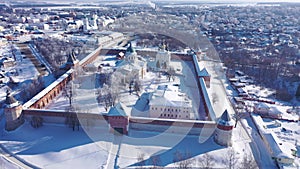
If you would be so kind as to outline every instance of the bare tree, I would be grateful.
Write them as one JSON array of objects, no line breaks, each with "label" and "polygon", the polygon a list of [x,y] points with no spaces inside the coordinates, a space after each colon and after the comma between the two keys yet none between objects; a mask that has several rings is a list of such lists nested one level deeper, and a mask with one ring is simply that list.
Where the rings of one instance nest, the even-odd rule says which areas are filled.
[{"label": "bare tree", "polygon": [[216,93],[213,93],[212,96],[212,100],[213,104],[217,103],[219,101],[218,97]]},{"label": "bare tree", "polygon": [[72,80],[71,82],[69,82],[65,88],[63,90],[63,95],[69,102],[69,107],[72,107],[72,102],[75,95],[74,88]]},{"label": "bare tree", "polygon": [[226,168],[231,169],[235,169],[237,163],[239,158],[237,156],[233,148],[230,148],[227,152],[223,160],[222,161],[224,165],[225,163]]},{"label": "bare tree", "polygon": [[141,91],[141,82],[138,80],[136,80],[134,84],[134,89],[137,95],[139,96],[139,92]]},{"label": "bare tree", "polygon": [[80,124],[77,116],[76,113],[72,112],[68,113],[65,120],[65,124],[69,126],[69,127],[73,129],[73,131],[75,131],[75,127],[77,127],[78,132],[79,130],[79,128]]},{"label": "bare tree", "polygon": [[167,70],[166,74],[167,72],[167,77],[170,82],[171,79],[172,77],[173,82],[175,80],[175,76],[176,72],[174,68],[172,67],[171,67]]},{"label": "bare tree", "polygon": [[251,154],[249,154],[245,153],[243,157],[242,161],[239,167],[241,169],[257,169],[258,167],[256,163],[256,162]]},{"label": "bare tree", "polygon": [[173,161],[178,169],[186,169],[191,168],[193,162],[191,158],[190,160],[191,156],[192,155],[188,152],[182,153],[177,150],[174,154]]},{"label": "bare tree", "polygon": [[110,79],[109,88],[109,92],[108,96],[109,102],[112,106],[115,105],[116,101],[118,100],[120,96],[120,92],[121,88],[123,88],[125,86],[122,82],[122,74],[120,72],[116,72],[112,74]]},{"label": "bare tree", "polygon": [[158,60],[156,63],[156,66],[159,70],[160,68],[160,62]]},{"label": "bare tree", "polygon": [[214,160],[212,156],[206,153],[207,154],[205,154],[198,160],[199,162],[199,167],[205,169],[212,169],[214,165]]},{"label": "bare tree", "polygon": [[41,127],[43,124],[43,118],[39,116],[32,116],[31,118],[31,122],[30,123],[32,127],[37,128]]},{"label": "bare tree", "polygon": [[151,158],[152,166],[153,164],[153,169],[160,168],[159,165],[161,164],[161,160],[159,156],[154,156]]},{"label": "bare tree", "polygon": [[142,168],[145,164],[145,160],[144,162],[145,158],[144,160],[145,156],[145,155],[146,154],[142,153],[138,155],[137,160],[139,168]]}]

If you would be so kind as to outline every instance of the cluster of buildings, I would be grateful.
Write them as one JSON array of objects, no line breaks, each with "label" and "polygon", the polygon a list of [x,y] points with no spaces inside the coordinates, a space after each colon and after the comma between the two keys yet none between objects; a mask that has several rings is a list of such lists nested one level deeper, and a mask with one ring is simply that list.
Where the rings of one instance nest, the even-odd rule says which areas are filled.
[{"label": "cluster of buildings", "polygon": [[100,8],[88,8],[83,11],[81,9],[71,8],[70,6],[70,10],[64,10],[64,7],[60,8],[54,8],[48,7],[42,8],[23,8],[21,7],[17,8],[5,7],[9,9],[8,11],[2,10],[0,12],[0,32],[1,42],[4,43],[8,40],[17,40],[17,37],[27,34],[35,35],[42,34],[46,32],[56,31],[60,31],[63,33],[86,33],[90,31],[101,30],[105,29],[111,23],[115,22],[116,17],[107,15],[105,12],[98,12],[107,10]]},{"label": "cluster of buildings", "polygon": [[[158,85],[156,89],[147,92],[142,94],[141,98],[137,102],[133,109],[133,115],[136,111],[144,113],[139,115],[153,118],[188,119],[194,119],[193,113],[194,114],[192,106],[192,100],[188,98],[186,94],[179,91],[179,85],[175,86],[169,84],[164,85]],[[162,46],[157,52],[154,59],[147,60],[137,54],[137,53],[130,42],[124,55],[122,51],[118,55],[124,56],[117,63],[115,69],[121,73],[125,76],[129,76],[134,77],[137,79],[144,79],[148,71],[163,72],[167,72],[171,67],[171,53],[166,49],[166,45],[162,45]]]},{"label": "cluster of buildings", "polygon": [[[270,6],[266,5],[240,6],[220,7],[211,7],[202,10],[200,16],[193,16],[192,20],[199,24],[203,33],[208,37],[215,47],[220,57],[229,69],[237,70],[241,70],[251,77],[254,77],[257,82],[261,83],[270,88],[277,90],[281,90],[285,89],[289,95],[288,98],[290,100],[294,97],[299,84],[292,79],[299,79],[299,75],[296,70],[299,69],[299,59],[300,53],[299,51],[300,31],[297,26],[299,22],[299,6],[290,4],[284,4],[276,5],[274,4]],[[286,86],[279,85],[286,82],[290,83]],[[282,73],[287,71],[292,73]],[[269,83],[274,81],[278,81],[275,83]]]}]

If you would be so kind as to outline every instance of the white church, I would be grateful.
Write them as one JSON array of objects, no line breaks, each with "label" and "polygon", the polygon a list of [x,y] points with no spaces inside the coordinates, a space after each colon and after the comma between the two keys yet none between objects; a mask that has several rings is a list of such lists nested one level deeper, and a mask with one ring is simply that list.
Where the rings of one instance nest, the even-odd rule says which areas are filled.
[{"label": "white church", "polygon": [[136,53],[135,49],[133,48],[131,43],[129,43],[129,47],[127,49],[123,60],[119,61],[116,65],[117,71],[118,71],[125,75],[129,75],[133,76],[135,75],[142,79],[145,77],[147,68],[147,61]]}]

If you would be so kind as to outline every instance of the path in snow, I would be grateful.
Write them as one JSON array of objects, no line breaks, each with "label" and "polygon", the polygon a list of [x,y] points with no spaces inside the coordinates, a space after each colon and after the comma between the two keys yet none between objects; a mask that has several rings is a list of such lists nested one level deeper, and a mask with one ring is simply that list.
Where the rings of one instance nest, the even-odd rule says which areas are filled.
[{"label": "path in snow", "polygon": [[114,135],[113,143],[109,152],[108,161],[107,159],[107,164],[106,168],[109,169],[118,168],[117,163],[118,163],[118,159],[120,148],[121,143],[122,139],[122,136],[116,135]]},{"label": "path in snow", "polygon": [[[3,157],[4,158],[13,164],[14,164],[20,168],[24,169],[39,168],[39,167],[33,165],[20,158],[16,156],[12,153],[10,153],[1,143],[0,145],[0,153]],[[0,167],[1,169],[1,165]]]}]

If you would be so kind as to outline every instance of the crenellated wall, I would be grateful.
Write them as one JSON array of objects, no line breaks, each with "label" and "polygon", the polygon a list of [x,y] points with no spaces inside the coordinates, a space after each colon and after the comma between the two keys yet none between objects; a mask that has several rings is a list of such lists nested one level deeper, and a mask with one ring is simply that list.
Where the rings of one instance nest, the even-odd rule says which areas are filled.
[{"label": "crenellated wall", "polygon": [[[215,122],[211,121],[188,120],[174,119],[149,118],[137,117],[128,117],[129,130],[132,129],[136,130],[151,131],[172,133],[185,134],[198,135],[205,130],[205,132],[210,131],[208,132],[213,132],[217,126]],[[109,121],[109,117],[105,114],[83,113],[68,112],[55,110],[25,109],[27,110],[23,110],[23,117],[25,120],[30,122],[33,115],[34,116],[41,117],[45,123],[65,124],[66,118],[72,114],[76,114],[81,126],[100,126],[110,128]],[[125,135],[127,132],[127,128],[126,130]]]},{"label": "crenellated wall", "polygon": [[206,86],[206,84],[203,77],[199,77],[198,74],[199,74],[201,69],[200,68],[198,62],[198,60],[197,55],[193,55],[193,65],[196,73],[195,76],[202,101],[204,102],[204,106],[207,117],[208,115],[208,120],[212,120],[214,121],[216,120],[215,113],[212,107],[211,102],[209,98]]},{"label": "crenellated wall", "polygon": [[63,89],[67,84],[73,77],[73,73],[74,71],[72,68],[47,87],[36,95],[22,106],[24,110],[33,108],[34,109],[41,109],[43,108],[53,100]]}]

